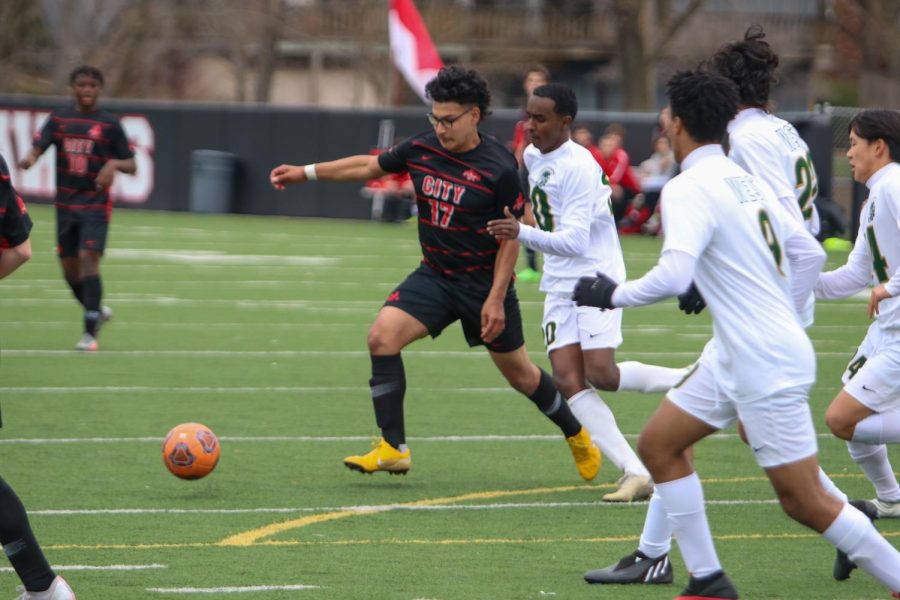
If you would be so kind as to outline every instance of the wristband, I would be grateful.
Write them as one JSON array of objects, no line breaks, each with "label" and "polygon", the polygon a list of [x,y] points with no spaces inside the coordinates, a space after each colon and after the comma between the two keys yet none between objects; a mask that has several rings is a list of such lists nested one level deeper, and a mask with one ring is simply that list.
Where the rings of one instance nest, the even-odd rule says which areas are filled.
[{"label": "wristband", "polygon": [[316,181],[317,179],[315,164],[308,164],[304,166],[304,171],[308,181]]}]

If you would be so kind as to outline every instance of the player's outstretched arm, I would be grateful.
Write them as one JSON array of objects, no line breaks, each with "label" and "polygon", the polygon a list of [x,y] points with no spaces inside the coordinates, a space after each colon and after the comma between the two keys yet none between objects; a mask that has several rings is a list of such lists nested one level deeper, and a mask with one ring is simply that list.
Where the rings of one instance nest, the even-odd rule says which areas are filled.
[{"label": "player's outstretched arm", "polygon": [[14,247],[3,250],[0,254],[0,280],[9,275],[30,259],[32,255],[32,251],[30,239]]},{"label": "player's outstretched arm", "polygon": [[382,170],[378,162],[378,157],[373,155],[356,155],[328,162],[316,163],[305,165],[291,165],[283,164],[276,167],[270,172],[270,182],[275,189],[282,190],[288,184],[300,183],[317,180],[336,181],[353,181],[373,179],[386,175],[386,171]]},{"label": "player's outstretched arm", "polygon": [[19,161],[18,166],[22,169],[26,170],[33,166],[38,159],[42,155],[42,151],[38,146],[33,146],[25,157]]}]

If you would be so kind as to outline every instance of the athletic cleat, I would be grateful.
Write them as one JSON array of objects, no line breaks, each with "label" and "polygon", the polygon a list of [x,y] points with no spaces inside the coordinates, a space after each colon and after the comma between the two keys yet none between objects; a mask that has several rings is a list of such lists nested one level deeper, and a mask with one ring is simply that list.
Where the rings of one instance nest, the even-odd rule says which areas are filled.
[{"label": "athletic cleat", "polygon": [[675,600],[737,600],[739,597],[736,589],[728,577],[723,571],[719,571],[704,578],[691,577],[688,585],[683,591]]},{"label": "athletic cleat", "polygon": [[670,584],[674,581],[673,569],[666,553],[657,558],[650,558],[638,550],[623,558],[616,564],[606,568],[590,571],[584,574],[585,581],[592,584]]},{"label": "athletic cleat", "polygon": [[602,500],[608,502],[632,502],[645,500],[649,499],[653,492],[653,482],[649,477],[638,475],[631,473],[626,473],[617,482],[618,487],[616,491],[607,494],[602,497]]},{"label": "athletic cleat", "polygon": [[602,459],[600,451],[593,443],[586,429],[583,426],[578,433],[566,439],[571,451],[580,475],[584,480],[589,481],[593,480],[597,475],[600,469],[602,463]]},{"label": "athletic cleat", "polygon": [[97,339],[93,336],[85,332],[74,348],[78,351],[87,352],[96,352],[98,349],[98,344]]},{"label": "athletic cleat", "polygon": [[900,501],[886,501],[876,498],[871,501],[877,510],[878,518],[896,518],[900,517]]},{"label": "athletic cleat", "polygon": [[[853,570],[857,568],[856,563],[850,559],[846,553],[838,549],[836,552],[836,557],[833,569],[833,577],[835,580],[842,581],[849,578]],[[871,522],[878,518],[878,511],[874,503],[864,500],[852,500],[848,502],[868,517]]]},{"label": "athletic cleat", "polygon": [[74,592],[65,580],[58,575],[52,582],[49,588],[42,592],[30,592],[25,590],[20,585],[17,591],[24,592],[15,600],[76,600]]},{"label": "athletic cleat", "polygon": [[113,316],[113,312],[111,308],[107,306],[102,306],[100,313],[100,318],[97,325],[97,333],[99,333],[100,328],[107,322],[111,320]]},{"label": "athletic cleat", "polygon": [[374,444],[374,449],[365,455],[347,457],[342,461],[349,469],[369,474],[379,471],[385,471],[391,474],[405,475],[411,469],[411,454],[409,448],[402,452],[392,446],[382,438],[378,438]]},{"label": "athletic cleat", "polygon": [[535,270],[530,268],[526,268],[517,273],[516,276],[517,281],[524,283],[538,283],[541,279],[541,273]]}]

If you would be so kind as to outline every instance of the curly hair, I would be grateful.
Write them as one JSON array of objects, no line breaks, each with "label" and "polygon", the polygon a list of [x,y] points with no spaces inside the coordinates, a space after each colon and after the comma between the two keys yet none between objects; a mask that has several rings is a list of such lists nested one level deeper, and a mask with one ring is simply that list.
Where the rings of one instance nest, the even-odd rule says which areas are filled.
[{"label": "curly hair", "polygon": [[737,112],[739,98],[735,84],[727,78],[709,70],[679,71],[668,80],[667,92],[670,102],[672,116],[680,118],[691,138],[698,142],[720,142],[724,136],[729,122]]},{"label": "curly hair", "polygon": [[436,77],[429,81],[426,85],[426,97],[438,102],[451,102],[478,105],[482,119],[489,114],[491,95],[485,80],[478,72],[458,65],[450,65],[441,68]]},{"label": "curly hair", "polygon": [[710,60],[710,67],[720,74],[730,79],[737,85],[742,105],[764,109],[768,107],[770,90],[777,82],[775,71],[779,63],[778,57],[765,39],[765,34],[761,26],[753,25],[745,32],[744,39],[726,44],[715,53]]},{"label": "curly hair", "polygon": [[82,65],[72,70],[69,77],[70,84],[73,84],[78,76],[86,76],[97,80],[101,86],[104,84],[104,78],[102,73],[98,68],[88,65]]},{"label": "curly hair", "polygon": [[539,97],[552,99],[555,103],[554,110],[555,114],[562,117],[569,116],[574,119],[577,114],[578,106],[576,95],[570,87],[561,83],[550,83],[538,87],[534,90],[533,95]]}]

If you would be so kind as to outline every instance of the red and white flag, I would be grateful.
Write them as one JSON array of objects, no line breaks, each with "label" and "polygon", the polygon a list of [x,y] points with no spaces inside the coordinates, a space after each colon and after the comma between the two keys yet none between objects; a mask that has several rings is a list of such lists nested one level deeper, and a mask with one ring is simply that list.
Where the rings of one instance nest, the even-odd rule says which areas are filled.
[{"label": "red and white flag", "polygon": [[433,44],[427,29],[412,0],[391,0],[388,19],[389,23],[390,45],[395,65],[404,76],[411,88],[426,102],[425,86],[428,81],[436,76],[443,63]]}]

